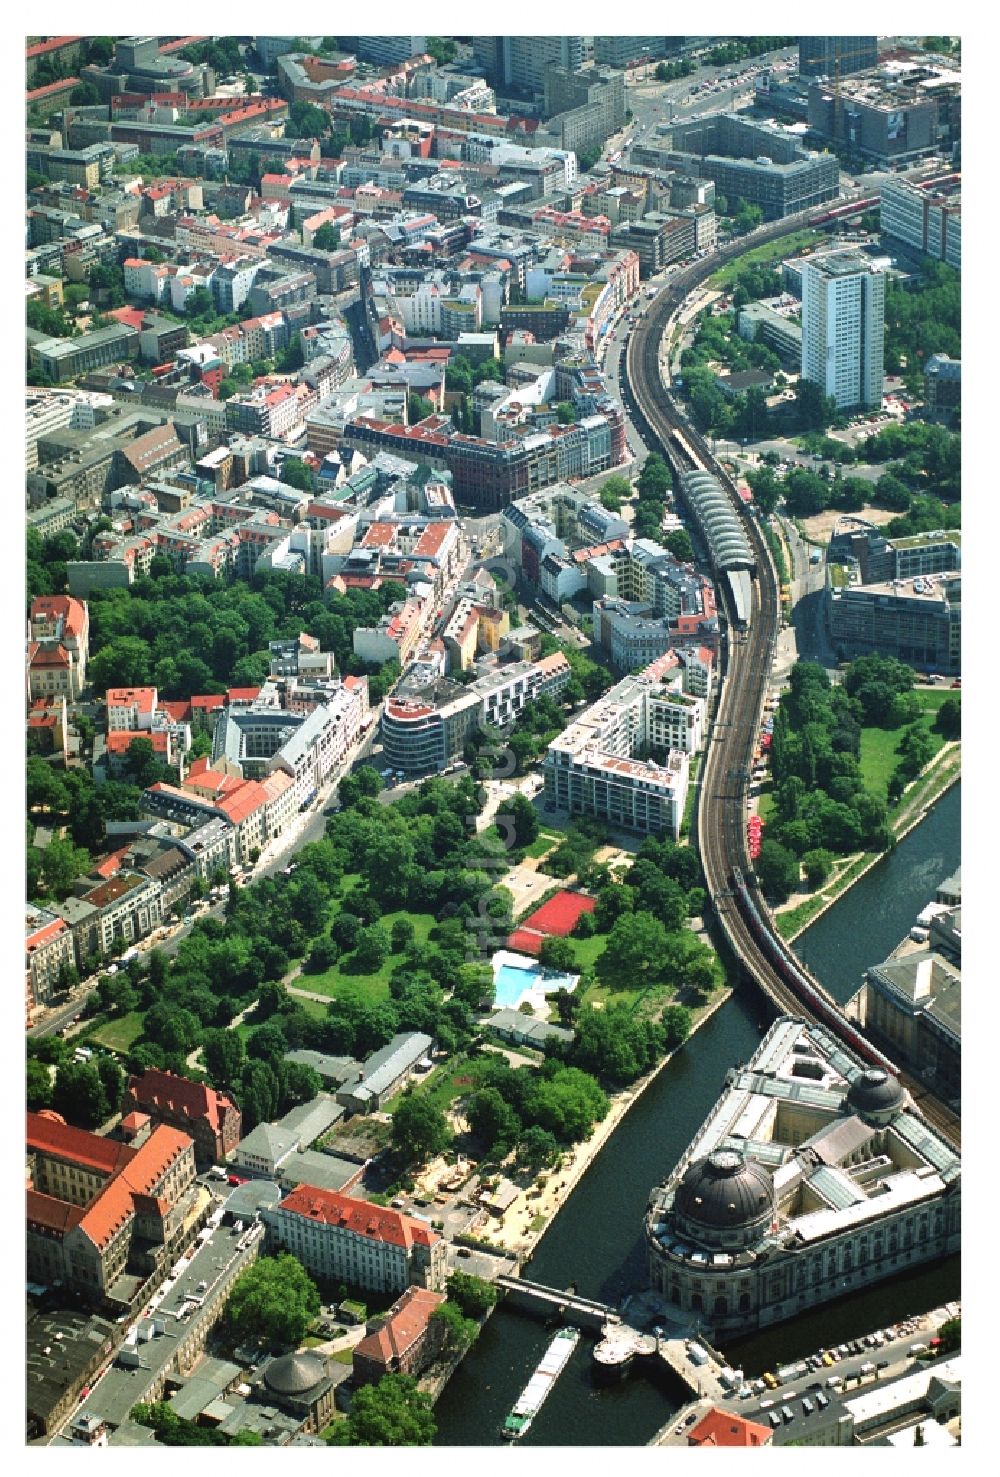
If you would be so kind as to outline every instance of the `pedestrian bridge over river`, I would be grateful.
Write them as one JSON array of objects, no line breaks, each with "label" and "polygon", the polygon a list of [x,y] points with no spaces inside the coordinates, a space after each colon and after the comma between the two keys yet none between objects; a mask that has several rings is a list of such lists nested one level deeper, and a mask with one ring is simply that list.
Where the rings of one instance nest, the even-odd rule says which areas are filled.
[{"label": "pedestrian bridge over river", "polygon": [[519,1277],[502,1275],[497,1277],[495,1285],[504,1291],[507,1297],[533,1310],[559,1314],[566,1322],[583,1328],[601,1330],[606,1324],[617,1324],[621,1322],[620,1314],[609,1306],[569,1291],[557,1289]]}]

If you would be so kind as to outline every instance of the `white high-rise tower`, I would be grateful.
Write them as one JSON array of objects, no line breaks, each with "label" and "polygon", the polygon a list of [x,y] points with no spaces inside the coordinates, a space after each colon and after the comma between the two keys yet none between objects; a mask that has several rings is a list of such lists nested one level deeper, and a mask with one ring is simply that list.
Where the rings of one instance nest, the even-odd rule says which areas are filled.
[{"label": "white high-rise tower", "polygon": [[821,386],[825,395],[835,398],[838,409],[863,405],[878,407],[881,403],[883,381],[885,278],[883,270],[856,251],[844,251],[802,264],[802,377]]}]

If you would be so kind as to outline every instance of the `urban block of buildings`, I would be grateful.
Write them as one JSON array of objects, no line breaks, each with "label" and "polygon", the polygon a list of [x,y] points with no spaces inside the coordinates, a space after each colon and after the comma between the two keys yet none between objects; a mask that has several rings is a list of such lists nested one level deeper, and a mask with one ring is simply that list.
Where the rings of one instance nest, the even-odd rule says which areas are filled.
[{"label": "urban block of buildings", "polygon": [[195,1183],[194,1145],[189,1135],[159,1124],[139,1148],[68,1126],[58,1115],[48,1110],[28,1114],[27,1266],[29,1278],[44,1285],[59,1283],[83,1296],[92,1306],[129,1311],[145,1286],[183,1252],[202,1222],[207,1196]]},{"label": "urban block of buildings", "polygon": [[686,656],[682,651],[666,653],[642,672],[622,679],[550,743],[543,764],[546,801],[574,815],[593,815],[615,826],[641,833],[664,832],[674,839],[679,837],[687,796],[691,758],[702,742],[713,667],[712,652],[699,647]]}]

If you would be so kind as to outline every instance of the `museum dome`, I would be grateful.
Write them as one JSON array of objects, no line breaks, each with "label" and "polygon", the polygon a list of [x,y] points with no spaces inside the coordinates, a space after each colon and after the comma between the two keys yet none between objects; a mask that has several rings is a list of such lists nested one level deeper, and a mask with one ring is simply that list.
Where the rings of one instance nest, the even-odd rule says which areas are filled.
[{"label": "museum dome", "polygon": [[697,1225],[720,1230],[740,1230],[773,1215],[775,1206],[774,1190],[771,1175],[765,1167],[736,1150],[720,1149],[691,1164],[685,1173],[677,1190],[674,1204],[676,1212]]},{"label": "museum dome", "polygon": [[276,1393],[284,1395],[302,1395],[308,1393],[326,1377],[325,1362],[315,1354],[308,1352],[298,1352],[285,1355],[273,1360],[264,1371],[265,1384]]},{"label": "museum dome", "polygon": [[855,1112],[863,1117],[879,1116],[893,1113],[904,1105],[907,1092],[900,1081],[882,1068],[868,1068],[853,1080],[847,1094],[846,1103]]}]

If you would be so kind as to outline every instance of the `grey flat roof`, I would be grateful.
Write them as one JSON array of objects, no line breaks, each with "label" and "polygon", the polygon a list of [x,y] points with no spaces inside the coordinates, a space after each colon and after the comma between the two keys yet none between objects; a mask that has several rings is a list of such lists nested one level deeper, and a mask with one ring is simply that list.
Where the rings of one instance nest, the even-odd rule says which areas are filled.
[{"label": "grey flat roof", "polygon": [[280,1169],[279,1178],[284,1186],[305,1184],[321,1189],[337,1192],[342,1191],[349,1181],[359,1173],[359,1164],[321,1151],[306,1150],[291,1157]]},{"label": "grey flat roof", "polygon": [[364,1065],[364,1076],[359,1090],[365,1090],[370,1094],[381,1092],[390,1085],[408,1068],[432,1048],[433,1042],[431,1037],[423,1033],[399,1033],[383,1048],[368,1058]]}]

